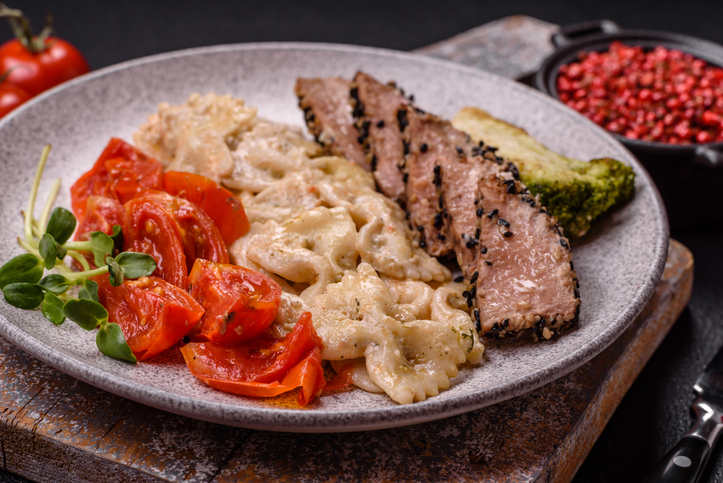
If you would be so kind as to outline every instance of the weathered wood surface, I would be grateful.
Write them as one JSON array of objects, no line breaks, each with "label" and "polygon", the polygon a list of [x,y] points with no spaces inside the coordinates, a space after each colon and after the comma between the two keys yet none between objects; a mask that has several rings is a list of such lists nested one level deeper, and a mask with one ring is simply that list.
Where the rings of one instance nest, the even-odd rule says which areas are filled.
[{"label": "weathered wood surface", "polygon": [[185,481],[200,482],[263,481],[451,481],[570,481],[630,385],[687,303],[692,289],[692,254],[679,243],[672,241],[665,273],[645,311],[615,343],[580,369],[527,395],[457,417],[405,428],[348,434],[283,434],[226,427],[169,414],[113,395],[76,380],[32,358],[0,338],[0,435],[3,469],[40,482],[98,482]]},{"label": "weathered wood surface", "polygon": [[[688,302],[692,286],[692,255],[684,246],[672,240],[665,273],[645,311],[617,341],[589,363],[565,377],[524,396],[454,418],[405,428],[352,434],[283,434],[231,428],[172,415],[113,395],[76,380],[32,358],[0,337],[0,464],[3,469],[42,482],[132,482],[161,481],[222,482],[233,481],[381,481],[570,481],[632,382]],[[517,79],[535,70],[550,48],[546,41],[557,26],[525,17],[511,17],[481,27],[422,50],[427,54],[459,61]]]},{"label": "weathered wood surface", "polygon": [[440,42],[415,50],[419,53],[457,62],[513,79],[520,79],[538,70],[545,58],[555,50],[549,40],[552,35],[559,30],[559,26],[530,17],[518,15],[491,22],[465,32]]}]

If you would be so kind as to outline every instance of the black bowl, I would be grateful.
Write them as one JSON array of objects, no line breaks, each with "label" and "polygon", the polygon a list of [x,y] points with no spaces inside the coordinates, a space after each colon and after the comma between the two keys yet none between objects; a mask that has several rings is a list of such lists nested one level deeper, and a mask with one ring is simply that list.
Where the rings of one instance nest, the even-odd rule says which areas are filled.
[{"label": "black bowl", "polygon": [[[654,180],[664,200],[672,228],[688,228],[723,219],[723,142],[685,145],[671,145],[663,143],[634,140],[612,133],[611,134],[622,143],[638,158]],[[561,66],[577,61],[579,52],[608,51],[611,42],[620,41],[628,45],[651,49],[657,46],[681,50],[716,66],[723,67],[723,46],[702,39],[674,33],[640,30],[625,30],[608,20],[576,24],[563,28],[550,39],[557,50],[544,62],[534,78],[535,87],[557,99],[556,81]]]}]

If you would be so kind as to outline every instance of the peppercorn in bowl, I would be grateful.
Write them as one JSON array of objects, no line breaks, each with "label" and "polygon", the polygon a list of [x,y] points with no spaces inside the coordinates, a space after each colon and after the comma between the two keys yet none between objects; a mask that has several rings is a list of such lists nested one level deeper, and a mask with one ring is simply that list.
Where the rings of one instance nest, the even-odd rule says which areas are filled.
[{"label": "peppercorn in bowl", "polygon": [[[558,49],[545,61],[535,77],[535,86],[588,118],[611,133],[637,157],[652,176],[665,202],[672,228],[683,228],[723,219],[723,202],[717,194],[723,182],[723,46],[701,39],[675,33],[638,30],[625,30],[612,22],[604,20],[565,27],[550,39]],[[701,204],[709,209],[696,210]]]}]

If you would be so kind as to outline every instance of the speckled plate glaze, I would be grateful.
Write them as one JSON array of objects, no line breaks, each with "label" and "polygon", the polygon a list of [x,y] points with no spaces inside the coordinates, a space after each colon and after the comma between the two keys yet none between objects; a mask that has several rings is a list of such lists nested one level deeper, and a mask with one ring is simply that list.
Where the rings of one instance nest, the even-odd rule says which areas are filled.
[{"label": "speckled plate glaze", "polygon": [[116,394],[178,414],[229,425],[277,431],[336,432],[389,428],[449,417],[523,394],[570,372],[603,350],[630,324],[650,298],[664,267],[668,244],[668,230],[665,212],[653,183],[631,154],[603,130],[558,102],[520,84],[475,69],[411,54],[368,48],[320,44],[278,43],[234,45],[188,50],[140,59],[97,71],[45,93],[0,122],[0,212],[4,216],[0,238],[3,260],[22,252],[14,239],[23,232],[19,211],[24,210],[36,163],[44,144],[54,145],[40,192],[45,193],[56,176],[62,178],[63,188],[58,204],[69,206],[68,187],[92,164],[112,135],[131,140],[131,134],[161,102],[183,103],[191,92],[213,92],[242,97],[268,119],[301,125],[303,119],[293,92],[295,78],[337,75],[350,77],[360,68],[385,81],[393,79],[415,96],[420,107],[450,118],[465,105],[479,106],[523,128],[555,150],[583,159],[611,156],[633,166],[637,174],[635,198],[629,203],[602,220],[574,249],[574,260],[581,285],[582,308],[579,326],[557,340],[534,344],[489,344],[483,365],[462,370],[448,390],[423,402],[401,407],[386,397],[352,389],[331,394],[303,409],[295,406],[295,394],[270,400],[244,398],[212,390],[190,375],[178,354],[171,352],[161,360],[132,366],[103,356],[95,348],[94,337],[70,322],[56,328],[36,312],[21,311],[0,301],[0,334],[39,359],[79,379]]}]

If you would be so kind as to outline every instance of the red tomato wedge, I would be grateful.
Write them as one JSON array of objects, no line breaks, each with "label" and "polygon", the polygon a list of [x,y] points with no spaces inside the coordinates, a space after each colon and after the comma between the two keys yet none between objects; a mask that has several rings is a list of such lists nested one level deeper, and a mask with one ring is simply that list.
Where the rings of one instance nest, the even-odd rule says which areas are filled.
[{"label": "red tomato wedge", "polygon": [[87,200],[86,211],[85,216],[79,224],[74,236],[74,240],[81,241],[89,240],[91,232],[100,231],[109,235],[113,235],[113,225],[124,226],[125,210],[121,203],[114,199],[101,196],[90,196]]},{"label": "red tomato wedge", "polygon": [[157,266],[154,275],[172,284],[185,289],[188,281],[188,272],[181,232],[172,215],[165,208],[163,204],[159,204],[152,199],[141,197],[129,201],[125,206],[124,241],[124,250],[149,254],[155,259]]},{"label": "red tomato wedge", "polygon": [[98,293],[100,302],[109,312],[109,321],[117,323],[121,328],[131,350],[140,362],[156,355],[177,343],[193,328],[204,312],[203,308],[184,290],[156,277],[142,277],[136,280],[126,280],[118,287],[111,287],[107,274],[93,278],[99,285]]},{"label": "red tomato wedge", "polygon": [[205,212],[192,202],[160,191],[148,190],[138,198],[159,206],[172,217],[180,232],[188,270],[189,272],[197,258],[204,259],[220,263],[229,263],[229,257],[227,248],[215,223]]},{"label": "red tomato wedge", "polygon": [[341,389],[347,387],[353,383],[352,364],[348,363],[342,367],[335,377],[328,381],[325,386],[323,391],[332,391]]},{"label": "red tomato wedge", "polygon": [[263,274],[239,266],[215,263],[201,259],[197,259],[189,276],[189,293],[205,308],[206,312],[191,336],[195,342],[214,342],[226,345],[232,345],[255,338],[264,332],[275,318],[280,302],[281,288],[275,281]]},{"label": "red tomato wedge", "polygon": [[225,243],[228,247],[236,240],[247,233],[250,226],[241,201],[230,191],[206,177],[196,174],[182,172],[168,171],[163,174],[163,182],[164,190],[169,194],[189,200],[203,209],[217,225]]},{"label": "red tomato wedge", "polygon": [[[74,240],[79,241],[85,241],[90,239],[90,234],[96,231],[100,231],[109,235],[113,235],[113,228],[116,224],[122,228],[124,227],[125,209],[117,200],[100,196],[90,196],[87,201],[87,207],[85,216],[79,224],[74,235]],[[94,256],[89,252],[82,252],[91,267],[95,267]],[[81,269],[79,263],[77,266]]]},{"label": "red tomato wedge", "polygon": [[256,397],[273,397],[301,386],[298,401],[301,406],[306,405],[321,394],[325,384],[321,362],[321,340],[314,329],[311,320],[311,314],[306,312],[300,318],[292,332],[282,339],[276,340],[264,338],[258,338],[234,347],[230,347],[209,342],[187,344],[180,349],[192,374],[210,386],[225,392]]},{"label": "red tomato wedge", "polygon": [[76,181],[71,188],[71,201],[73,211],[78,219],[83,219],[86,210],[87,198],[92,195],[97,195],[115,199],[124,204],[145,189],[154,189],[161,190],[163,185],[162,176],[162,166],[157,160],[148,157],[123,140],[116,138],[111,139],[91,170],[87,172]]}]

